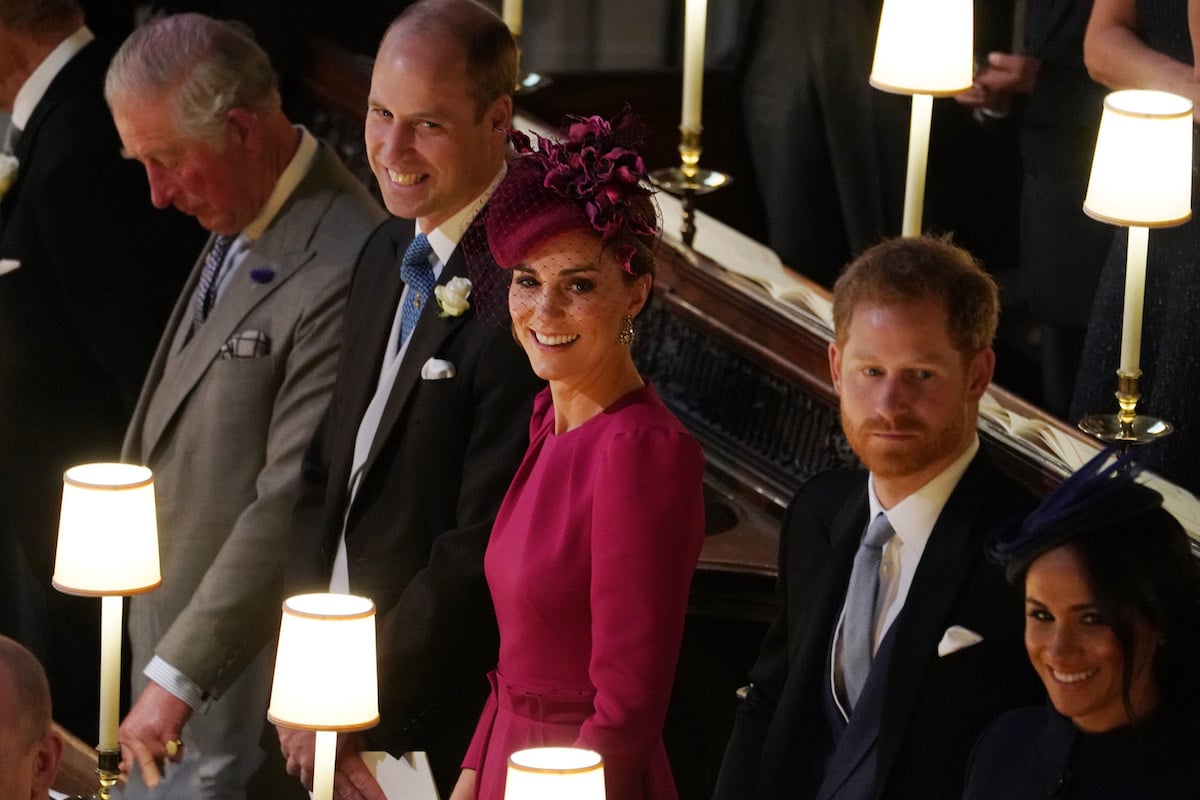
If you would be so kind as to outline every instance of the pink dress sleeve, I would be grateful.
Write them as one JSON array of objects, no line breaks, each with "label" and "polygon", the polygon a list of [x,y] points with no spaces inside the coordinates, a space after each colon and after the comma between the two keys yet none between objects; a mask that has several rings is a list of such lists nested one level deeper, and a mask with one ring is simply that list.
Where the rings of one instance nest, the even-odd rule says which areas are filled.
[{"label": "pink dress sleeve", "polygon": [[660,739],[675,675],[690,586],[703,538],[702,454],[696,441],[679,429],[652,426],[613,436],[606,452],[597,454],[591,532],[592,575],[590,593],[592,646],[589,671],[595,690],[594,713],[584,722],[576,745],[596,750],[604,756],[609,797],[641,797],[641,779]]}]

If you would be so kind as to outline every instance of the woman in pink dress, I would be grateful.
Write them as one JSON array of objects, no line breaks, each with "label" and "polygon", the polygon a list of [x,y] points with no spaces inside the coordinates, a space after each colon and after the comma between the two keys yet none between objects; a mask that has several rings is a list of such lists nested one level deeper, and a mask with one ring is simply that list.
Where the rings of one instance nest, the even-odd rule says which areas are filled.
[{"label": "woman in pink dress", "polygon": [[626,143],[634,123],[624,111],[611,124],[598,117],[576,120],[563,144],[539,138],[538,151],[517,134],[519,156],[489,202],[486,221],[490,250],[499,266],[513,271],[509,302],[514,334],[547,387],[534,403],[530,446],[497,516],[484,563],[501,633],[498,668],[491,675],[492,689],[451,800],[502,800],[509,754],[522,748],[571,745],[598,751],[604,759],[607,796],[613,800],[676,798],[676,792],[661,738],[684,624],[689,587],[703,538],[702,453],[696,442],[640,376],[629,353],[637,316],[651,295],[656,221],[648,190],[637,183],[644,173],[642,160]]}]

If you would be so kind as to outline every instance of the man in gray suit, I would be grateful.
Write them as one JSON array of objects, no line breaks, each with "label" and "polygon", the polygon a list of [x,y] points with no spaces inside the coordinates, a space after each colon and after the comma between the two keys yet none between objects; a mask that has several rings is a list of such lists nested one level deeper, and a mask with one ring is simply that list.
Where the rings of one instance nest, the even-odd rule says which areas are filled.
[{"label": "man in gray suit", "polygon": [[[120,49],[107,75],[106,92],[126,153],[145,165],[155,205],[185,211],[214,233],[192,272],[160,343],[124,443],[123,459],[148,464],[156,474],[164,586],[130,604],[134,705],[120,727],[123,766],[132,772],[126,795],[151,797],[240,799],[264,757],[258,745],[270,688],[273,648],[267,646],[278,624],[282,562],[299,487],[300,459],[334,384],[347,288],[356,255],[384,214],[328,148],[290,123],[281,110],[276,78],[265,54],[240,27],[194,14],[163,18],[135,32]],[[260,796],[281,796],[274,788],[259,790]],[[165,757],[177,762],[159,774]]]}]

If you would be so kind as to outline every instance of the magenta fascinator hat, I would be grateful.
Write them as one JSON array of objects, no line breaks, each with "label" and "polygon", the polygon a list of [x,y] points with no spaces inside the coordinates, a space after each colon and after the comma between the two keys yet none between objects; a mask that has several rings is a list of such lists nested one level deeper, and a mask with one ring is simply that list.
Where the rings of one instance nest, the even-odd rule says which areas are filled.
[{"label": "magenta fascinator hat", "polygon": [[654,207],[650,201],[651,191],[641,183],[646,166],[635,148],[643,141],[645,130],[627,106],[609,121],[599,116],[571,117],[565,141],[556,141],[535,134],[536,150],[526,134],[514,131],[509,134],[517,153],[508,174],[489,199],[486,226],[489,246],[496,263],[504,269],[514,268],[546,241],[563,234],[580,230],[594,233],[605,247],[612,244],[622,268],[632,275],[635,246],[624,237],[637,237],[650,244],[658,233]]}]

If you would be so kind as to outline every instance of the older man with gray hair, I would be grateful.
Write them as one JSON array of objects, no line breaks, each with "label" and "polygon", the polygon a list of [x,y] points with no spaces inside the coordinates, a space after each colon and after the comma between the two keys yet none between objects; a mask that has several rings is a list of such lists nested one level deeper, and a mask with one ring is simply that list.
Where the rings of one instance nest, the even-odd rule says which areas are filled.
[{"label": "older man with gray hair", "polygon": [[263,733],[281,596],[281,570],[299,486],[301,456],[334,385],[346,293],[356,255],[385,215],[329,148],[283,114],[276,79],[266,55],[241,27],[192,13],[160,19],[136,31],[116,54],[107,76],[106,93],[126,154],[144,164],[154,205],[177,207],[212,232],[166,328],[125,440],[123,459],[148,464],[156,474],[164,586],[131,602],[129,630],[132,645],[134,705],[120,727],[123,763],[131,773],[125,797],[242,799],[253,784],[255,796],[278,798],[294,785],[278,767],[278,784],[264,778]]},{"label": "older man with gray hair", "polygon": [[51,726],[51,705],[49,685],[41,665],[31,653],[14,640],[0,635],[0,796],[7,800],[46,800],[51,785],[56,775],[64,746],[63,738]]}]

